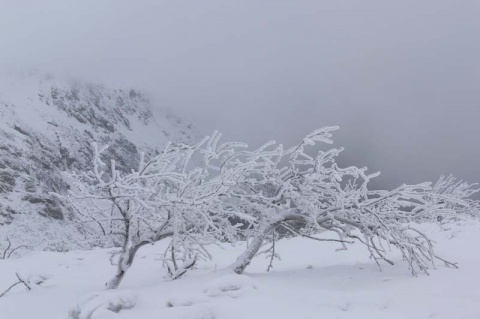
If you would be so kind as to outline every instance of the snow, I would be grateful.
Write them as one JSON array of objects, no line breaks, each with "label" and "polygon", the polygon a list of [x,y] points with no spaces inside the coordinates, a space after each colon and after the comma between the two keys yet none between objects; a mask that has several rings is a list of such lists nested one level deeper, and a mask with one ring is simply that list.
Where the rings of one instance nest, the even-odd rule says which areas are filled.
[{"label": "snow", "polygon": [[256,285],[254,281],[249,277],[245,275],[236,275],[232,274],[230,275],[226,275],[211,281],[205,286],[204,292],[207,296],[212,297],[226,296],[236,298],[248,293],[253,289],[256,289]]},{"label": "snow", "polygon": [[395,266],[384,265],[382,272],[368,256],[368,252],[361,245],[354,245],[347,251],[334,252],[339,243],[318,242],[300,238],[279,241],[276,246],[283,260],[275,262],[273,270],[265,272],[269,261],[262,256],[255,258],[245,275],[233,275],[227,268],[244,249],[244,245],[212,247],[213,261],[198,263],[198,268],[178,280],[170,281],[161,265],[162,243],[142,248],[136,261],[119,289],[114,291],[104,291],[104,284],[116,270],[109,261],[111,251],[102,249],[88,251],[54,252],[35,252],[21,258],[0,260],[0,290],[4,290],[16,281],[16,271],[24,278],[49,277],[30,292],[20,285],[16,287],[0,300],[0,317],[20,319],[62,319],[69,318],[114,319],[136,319],[181,318],[192,319],[337,318],[402,319],[406,318],[467,319],[480,319],[480,277],[478,273],[480,262],[477,245],[480,239],[480,221],[469,221],[442,227],[435,224],[422,225],[422,230],[428,233],[437,243],[437,250],[442,256],[459,263],[460,269],[448,268],[439,263],[428,275],[412,276],[404,263],[397,257]]},{"label": "snow", "polygon": [[[58,250],[86,248],[93,244],[84,237],[85,228],[80,229],[78,221],[69,209],[58,203],[49,192],[66,194],[68,183],[63,170],[91,168],[90,143],[97,142],[101,145],[110,144],[111,156],[117,159],[119,168],[127,169],[136,164],[136,150],[150,154],[164,146],[167,141],[190,143],[198,138],[194,128],[147,98],[143,93],[136,91],[135,97],[130,98],[130,88],[121,89],[47,74],[40,71],[6,71],[0,70],[0,176],[0,248],[5,246],[5,237],[10,238],[13,247],[27,246],[14,252],[21,255],[29,250]],[[114,133],[107,129],[105,123],[91,118],[91,122],[80,119],[74,115],[88,116],[95,113],[99,118],[106,119],[114,128]],[[56,202],[54,210],[48,209],[45,199]],[[2,185],[7,180],[6,176],[12,179],[6,191],[2,191]],[[69,100],[67,96],[76,89],[78,99]],[[56,211],[54,218],[45,217],[47,211]],[[68,165],[69,158],[75,160]],[[69,155],[64,154],[65,149]]]},{"label": "snow", "polygon": [[125,309],[131,309],[136,305],[137,297],[134,292],[118,290],[120,291],[106,291],[94,293],[86,297],[79,303],[70,309],[69,316],[73,319],[85,319],[106,318],[114,313],[117,313]]},{"label": "snow", "polygon": [[[116,109],[115,98],[121,95],[122,89],[115,89],[98,84],[94,84],[74,79],[58,76],[54,76],[38,71],[22,72],[18,71],[10,73],[0,72],[0,115],[2,119],[2,129],[18,135],[13,129],[8,127],[13,123],[17,123],[35,132],[39,132],[51,140],[55,140],[60,136],[64,145],[68,146],[68,133],[57,127],[53,129],[50,123],[54,122],[65,128],[81,132],[92,129],[91,125],[79,122],[64,112],[59,111],[52,103],[47,103],[40,98],[49,99],[52,88],[69,91],[76,86],[80,87],[82,98],[86,101],[91,97],[86,91],[88,86],[94,86],[98,94],[111,95],[113,101],[105,98],[101,101],[106,109]],[[171,114],[165,109],[159,106],[151,107],[150,102],[146,101],[130,106],[135,111],[131,114],[125,111],[121,114],[128,119],[131,127],[127,129],[124,125],[116,125],[115,129],[138,147],[143,148],[158,148],[164,146],[166,142],[172,139],[184,142],[197,138],[188,124]],[[148,119],[148,123],[144,123],[138,116],[142,111],[152,114]],[[102,135],[92,131],[97,141]],[[129,90],[124,88],[124,92]]]}]

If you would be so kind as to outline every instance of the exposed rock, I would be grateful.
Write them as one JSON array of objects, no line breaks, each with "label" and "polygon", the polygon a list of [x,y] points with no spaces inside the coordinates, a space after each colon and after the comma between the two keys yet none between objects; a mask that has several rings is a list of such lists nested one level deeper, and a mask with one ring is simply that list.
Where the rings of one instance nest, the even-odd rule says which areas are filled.
[{"label": "exposed rock", "polygon": [[0,86],[0,237],[7,234],[18,243],[23,243],[26,230],[38,232],[37,242],[45,241],[45,247],[65,246],[65,242],[83,241],[81,227],[67,227],[67,222],[76,219],[69,207],[58,200],[51,193],[64,194],[71,187],[61,172],[69,170],[84,171],[91,168],[92,152],[91,143],[96,142],[101,145],[109,145],[106,156],[115,159],[118,169],[129,170],[138,166],[139,151],[152,155],[169,140],[176,142],[191,142],[197,138],[191,127],[170,113],[153,106],[145,95],[137,90],[110,89],[103,86],[56,79],[34,72],[7,78],[0,77],[5,83]]},{"label": "exposed rock", "polygon": [[11,192],[15,188],[16,182],[16,178],[15,173],[10,172],[6,171],[0,171],[0,193],[6,193]]}]

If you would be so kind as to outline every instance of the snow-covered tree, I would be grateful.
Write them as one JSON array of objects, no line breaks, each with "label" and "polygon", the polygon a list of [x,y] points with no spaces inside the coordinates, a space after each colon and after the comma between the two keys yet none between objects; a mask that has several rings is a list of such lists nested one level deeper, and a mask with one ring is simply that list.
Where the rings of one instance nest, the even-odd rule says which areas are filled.
[{"label": "snow-covered tree", "polygon": [[264,166],[265,160],[270,155],[261,150],[247,151],[247,145],[242,143],[228,143],[218,144],[221,136],[217,131],[211,137],[205,139],[197,146],[188,150],[186,160],[182,164],[180,173],[186,177],[182,183],[169,183],[161,192],[156,195],[163,203],[170,203],[165,207],[170,217],[169,228],[172,232],[172,238],[165,252],[164,261],[170,275],[174,279],[183,275],[188,268],[192,267],[198,258],[211,258],[204,246],[221,240],[232,242],[237,240],[242,223],[233,223],[234,220],[241,221],[244,216],[240,214],[227,203],[235,186],[251,173]]},{"label": "snow-covered tree", "polygon": [[255,217],[250,234],[251,241],[246,249],[231,267],[237,273],[242,273],[265,242],[275,238],[274,232],[281,226],[295,234],[315,239],[313,235],[326,231],[336,232],[344,250],[346,239],[355,239],[365,244],[375,262],[382,260],[392,264],[386,257],[386,246],[393,246],[399,249],[409,264],[413,274],[422,271],[427,271],[429,264],[434,265],[435,260],[440,258],[435,254],[431,240],[414,227],[413,223],[470,211],[475,203],[469,197],[477,191],[471,185],[456,180],[452,177],[446,178],[442,177],[437,184],[425,183],[414,185],[403,185],[390,191],[368,189],[370,180],[379,174],[367,174],[367,168],[350,167],[340,168],[335,161],[342,149],[333,148],[326,151],[320,150],[316,156],[309,155],[307,147],[320,143],[332,144],[331,133],[338,127],[327,127],[312,132],[296,146],[284,151],[281,145],[275,147],[278,155],[269,160],[258,178],[247,181],[239,187],[234,195],[240,199],[245,210]]},{"label": "snow-covered tree", "polygon": [[[179,278],[201,258],[210,258],[206,246],[215,242],[224,241],[232,242],[249,237],[252,241],[231,267],[235,273],[242,273],[265,242],[275,241],[280,228],[293,234],[319,240],[318,234],[327,231],[336,233],[343,248],[352,240],[357,240],[364,244],[376,262],[383,261],[391,263],[386,254],[389,246],[397,247],[407,261],[413,274],[426,270],[438,259],[447,262],[435,254],[431,240],[414,226],[416,222],[435,221],[471,211],[479,204],[470,197],[477,191],[473,186],[450,177],[443,177],[434,185],[427,183],[404,185],[390,191],[369,189],[369,181],[379,174],[368,174],[366,168],[337,166],[336,159],[343,149],[318,150],[321,144],[332,144],[332,133],[338,127],[326,127],[315,131],[308,135],[295,147],[285,150],[282,145],[272,141],[255,150],[249,150],[244,143],[219,143],[221,135],[217,132],[192,146],[169,144],[156,156],[147,161],[142,154],[138,168],[125,172],[117,171],[114,160],[108,165],[102,161],[102,150],[94,145],[93,171],[80,175],[74,175],[76,183],[69,199],[84,221],[98,226],[105,239],[121,245],[115,276],[106,284],[109,289],[117,288],[133,262],[138,248],[168,238],[169,243],[164,254],[164,263],[172,279]],[[273,260],[276,254],[273,246],[268,251]]]},{"label": "snow-covered tree", "polygon": [[265,154],[260,151],[247,151],[244,143],[227,143],[219,144],[220,134],[216,131],[211,137],[207,137],[194,146],[168,144],[160,154],[147,161],[142,154],[138,169],[123,173],[116,169],[115,162],[111,161],[109,167],[101,160],[101,154],[106,148],[99,149],[94,143],[94,162],[92,171],[82,175],[76,175],[75,191],[68,198],[85,222],[92,222],[98,225],[105,238],[121,241],[121,251],[118,261],[116,274],[106,285],[108,289],[114,289],[118,287],[125,274],[132,264],[138,249],[147,244],[170,238],[164,261],[172,278],[177,278],[194,265],[196,258],[210,257],[204,246],[218,240],[236,240],[239,226],[230,221],[235,218],[241,218],[235,210],[231,210],[224,202],[237,182],[266,163],[269,153]]},{"label": "snow-covered tree", "polygon": [[70,201],[83,219],[83,223],[94,222],[99,226],[104,236],[110,240],[121,242],[121,252],[117,264],[117,271],[115,275],[106,285],[108,289],[117,288],[133,261],[138,249],[144,245],[156,242],[172,235],[171,230],[167,230],[170,217],[163,212],[161,203],[157,202],[155,196],[161,189],[166,182],[177,182],[183,178],[175,173],[173,168],[176,162],[183,154],[180,148],[171,148],[167,146],[162,153],[146,163],[142,157],[138,169],[129,173],[125,174],[116,169],[115,161],[111,160],[109,168],[102,160],[101,155],[106,148],[99,149],[94,143],[94,155],[93,170],[83,175],[77,177],[79,182],[75,184],[76,191],[69,196]]}]

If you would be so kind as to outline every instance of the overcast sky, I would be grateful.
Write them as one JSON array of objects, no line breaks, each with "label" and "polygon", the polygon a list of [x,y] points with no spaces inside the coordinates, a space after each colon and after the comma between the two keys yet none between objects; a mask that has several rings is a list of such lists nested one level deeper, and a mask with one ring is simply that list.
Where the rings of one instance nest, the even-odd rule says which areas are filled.
[{"label": "overcast sky", "polygon": [[480,0],[406,0],[396,1],[374,0],[257,0],[253,1],[229,0],[136,0],[44,0],[40,1],[0,0],[0,65],[30,67],[144,89],[154,94],[158,105],[171,108],[194,123],[204,134],[217,128],[229,138],[255,144],[271,139],[290,145],[312,130],[325,125],[341,125],[336,139],[338,145],[346,146],[343,162],[382,171],[381,182],[390,184],[417,182],[451,172],[470,181],[480,181]]}]

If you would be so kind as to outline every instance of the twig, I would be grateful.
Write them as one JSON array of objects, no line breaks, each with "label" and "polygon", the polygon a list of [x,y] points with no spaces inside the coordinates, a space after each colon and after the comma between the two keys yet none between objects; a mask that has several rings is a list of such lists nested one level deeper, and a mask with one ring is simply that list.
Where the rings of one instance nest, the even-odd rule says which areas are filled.
[{"label": "twig", "polygon": [[8,244],[6,248],[3,252],[3,256],[2,259],[6,259],[7,253],[10,248],[12,244],[8,237],[6,237],[6,242],[7,240]]},{"label": "twig", "polygon": [[274,259],[276,256],[275,248],[276,238],[276,233],[274,229],[272,236],[272,242],[271,253],[270,260],[269,264],[267,268],[267,272],[269,272],[273,267],[273,263]]},{"label": "twig", "polygon": [[18,281],[13,284],[9,287],[1,294],[0,293],[0,298],[4,297],[11,289],[20,284],[23,284],[29,291],[32,290],[29,284],[23,279],[21,277],[18,273],[15,273],[16,277],[17,277]]},{"label": "twig", "polygon": [[13,253],[17,250],[21,248],[23,248],[27,249],[28,247],[24,245],[21,245],[13,249],[8,253],[7,258],[7,259],[10,258]]},{"label": "twig", "polygon": [[350,241],[335,239],[329,239],[319,238],[302,233],[296,230],[287,224],[283,222],[282,222],[281,226],[290,231],[302,237],[318,241],[327,242],[336,242],[352,244],[355,242]]},{"label": "twig", "polygon": [[459,269],[459,266],[458,268],[457,263],[453,263],[439,257],[435,255],[434,257],[442,261],[447,265],[452,266],[457,269]]},{"label": "twig", "polygon": [[18,273],[15,273],[19,281],[20,282],[25,285],[28,290],[31,290],[31,288],[29,284],[24,280],[21,277]]},{"label": "twig", "polygon": [[0,296],[0,298],[1,298],[7,294],[10,290],[22,282],[18,281],[17,282],[13,284],[3,292]]},{"label": "twig", "polygon": [[8,237],[6,237],[6,240],[8,244],[6,248],[3,250],[3,254],[1,259],[9,259],[15,251],[16,251],[21,248],[28,248],[27,246],[23,245],[18,246],[12,249],[12,243]]}]

